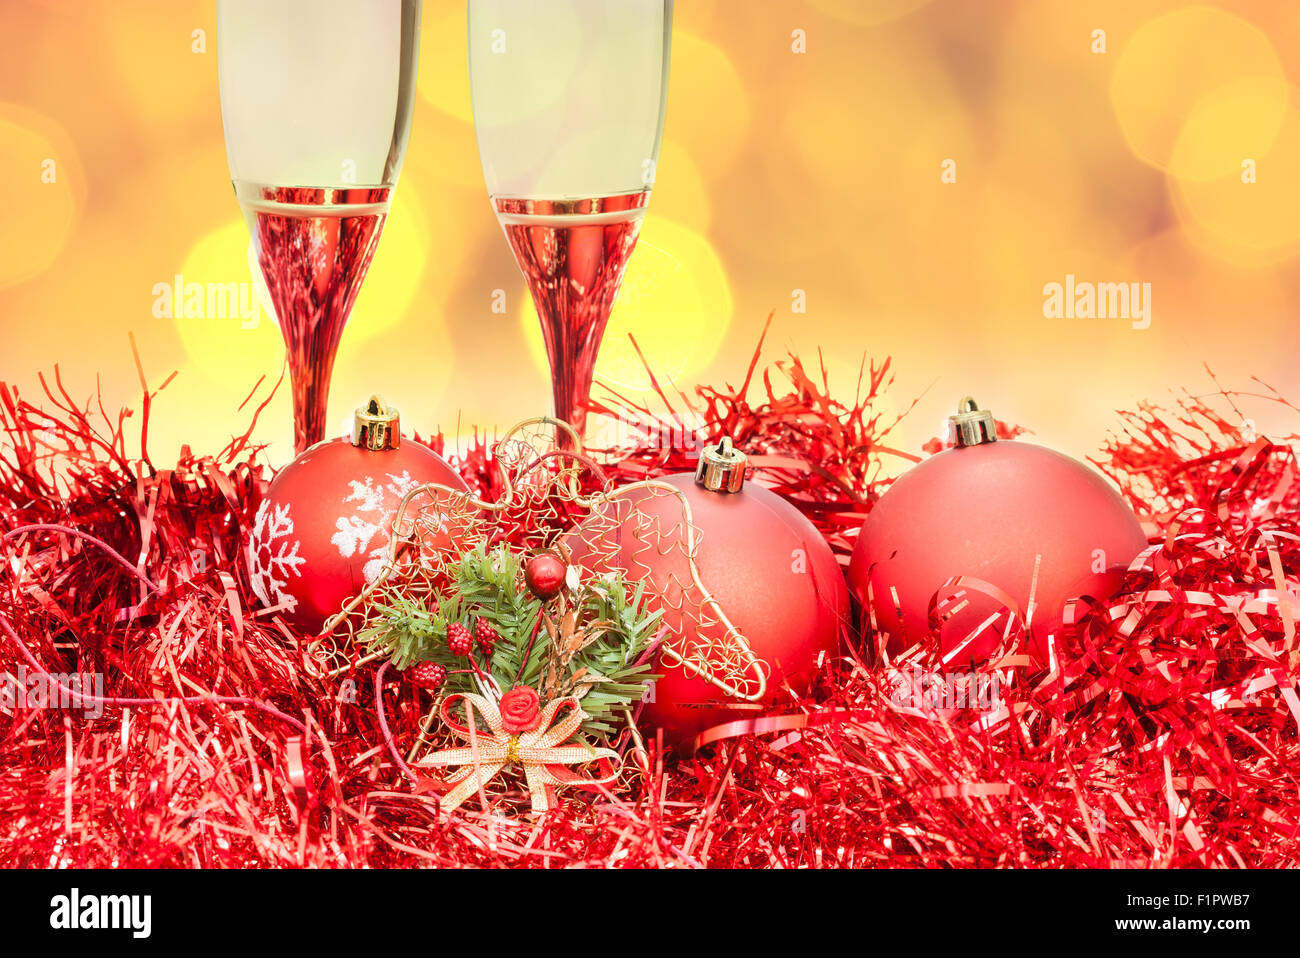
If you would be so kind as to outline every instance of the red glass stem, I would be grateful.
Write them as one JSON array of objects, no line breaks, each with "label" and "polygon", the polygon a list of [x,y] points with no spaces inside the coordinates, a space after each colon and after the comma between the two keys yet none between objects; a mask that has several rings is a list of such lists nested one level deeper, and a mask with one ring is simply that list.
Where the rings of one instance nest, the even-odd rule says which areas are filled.
[{"label": "red glass stem", "polygon": [[325,437],[330,382],[335,358],[343,331],[378,244],[385,218],[384,213],[366,213],[352,216],[324,215],[297,215],[257,211],[257,225],[260,261],[285,343],[293,393],[295,453],[300,453]]},{"label": "red glass stem", "polygon": [[[556,417],[570,424],[579,435],[584,434],[595,363],[614,301],[639,233],[644,194],[584,201],[585,209],[557,214],[558,202],[528,201],[527,215],[510,215],[516,211],[502,205],[503,226],[517,260],[528,281],[541,326],[550,364]],[[602,219],[591,223],[593,212]],[[599,202],[597,212],[589,208]]]}]

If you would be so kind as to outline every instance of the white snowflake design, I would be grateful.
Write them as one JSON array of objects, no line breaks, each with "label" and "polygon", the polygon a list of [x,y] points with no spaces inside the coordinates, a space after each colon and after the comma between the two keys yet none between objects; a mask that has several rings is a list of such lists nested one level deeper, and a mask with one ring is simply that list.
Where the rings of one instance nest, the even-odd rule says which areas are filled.
[{"label": "white snowflake design", "polygon": [[366,584],[372,583],[382,570],[388,551],[388,531],[398,503],[406,495],[420,484],[406,471],[399,475],[388,474],[389,483],[378,486],[370,476],[363,481],[350,481],[352,492],[341,501],[345,507],[356,502],[351,515],[338,517],[336,524],[337,531],[331,539],[343,558],[349,559],[356,555],[367,555],[368,559],[362,568]]},{"label": "white snowflake design", "polygon": [[272,506],[271,500],[264,500],[258,510],[248,549],[248,564],[252,589],[261,601],[268,606],[285,604],[290,612],[296,608],[296,599],[285,592],[290,576],[302,576],[299,567],[305,563],[305,558],[299,555],[300,541],[293,537],[294,527],[289,504]]}]

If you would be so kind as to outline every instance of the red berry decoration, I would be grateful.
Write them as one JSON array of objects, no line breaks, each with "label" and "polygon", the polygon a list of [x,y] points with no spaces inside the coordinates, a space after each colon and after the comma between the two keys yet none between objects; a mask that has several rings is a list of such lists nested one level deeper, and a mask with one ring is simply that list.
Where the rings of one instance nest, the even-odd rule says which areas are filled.
[{"label": "red berry decoration", "polygon": [[302,632],[314,634],[352,597],[360,593],[376,577],[386,561],[393,515],[405,494],[422,484],[435,483],[462,491],[468,487],[449,464],[424,445],[400,441],[399,414],[376,397],[356,412],[353,436],[318,443],[301,454],[275,477],[256,515],[247,555],[251,588],[266,607],[285,605],[285,619]]},{"label": "red berry decoration", "polygon": [[476,620],[474,634],[476,641],[483,652],[490,655],[496,642],[499,640],[500,636],[491,624],[485,619],[480,617]]},{"label": "red berry decoration", "polygon": [[553,553],[542,553],[530,558],[525,567],[525,580],[529,589],[535,596],[543,601],[548,601],[560,593],[566,583],[567,565],[561,558]]},{"label": "red berry decoration", "polygon": [[430,662],[423,662],[414,666],[409,673],[412,684],[419,688],[431,691],[436,691],[445,683],[447,674],[446,668],[441,664]]},{"label": "red berry decoration", "polygon": [[1002,597],[1009,598],[1026,617],[1032,588],[1034,604],[1028,645],[1042,663],[1047,661],[1047,635],[1061,632],[1063,608],[1067,600],[1086,595],[1102,601],[1122,582],[1123,571],[1146,545],[1146,538],[1131,509],[1101,475],[1085,465],[1049,449],[1026,442],[997,440],[993,415],[966,398],[951,421],[953,446],[918,464],[894,482],[869,513],[858,539],[847,578],[859,605],[864,638],[873,625],[886,636],[890,654],[901,653],[930,629],[930,601],[949,579],[963,575],[993,587],[996,597],[983,588],[966,588],[954,598],[965,603],[940,625],[941,649],[946,654],[973,636],[953,668],[985,662],[996,648],[1007,623]]},{"label": "red berry decoration", "polygon": [[449,650],[456,655],[470,655],[473,645],[473,638],[468,628],[457,622],[453,622],[447,625],[447,641]]}]

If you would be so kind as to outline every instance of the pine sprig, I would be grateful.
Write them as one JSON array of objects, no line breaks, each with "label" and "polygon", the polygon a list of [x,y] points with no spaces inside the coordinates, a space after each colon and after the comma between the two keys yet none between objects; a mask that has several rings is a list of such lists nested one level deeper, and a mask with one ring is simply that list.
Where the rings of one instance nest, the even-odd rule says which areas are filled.
[{"label": "pine sprig", "polygon": [[[419,662],[432,661],[443,665],[455,676],[468,666],[463,657],[453,655],[447,647],[447,626],[454,621],[472,629],[478,618],[487,620],[501,637],[494,650],[489,670],[495,677],[510,674],[511,664],[517,672],[524,648],[541,614],[541,603],[517,587],[521,574],[519,560],[506,547],[500,547],[487,554],[482,547],[463,555],[450,576],[451,583],[446,593],[438,596],[429,609],[417,599],[394,590],[373,605],[376,623],[359,636],[370,652],[384,653],[396,668],[403,670]],[[467,676],[460,687],[451,687],[450,691],[475,691],[472,680]]]},{"label": "pine sprig", "polygon": [[543,678],[544,695],[579,695],[584,710],[590,717],[585,725],[602,734],[611,734],[615,723],[639,699],[650,676],[650,663],[642,660],[659,627],[662,611],[647,611],[644,599],[644,584],[640,582],[630,596],[622,577],[594,581],[583,589],[569,614],[560,620],[574,623],[567,637],[563,629],[548,630],[548,660]]},{"label": "pine sprig", "polygon": [[372,605],[372,626],[359,635],[369,652],[383,653],[398,670],[423,662],[436,662],[448,670],[443,694],[481,691],[474,666],[465,656],[453,654],[448,647],[447,627],[456,622],[472,631],[479,620],[488,622],[499,636],[487,661],[477,647],[472,653],[478,669],[490,674],[504,692],[516,684],[535,687],[544,701],[571,694],[578,697],[587,716],[583,730],[606,741],[641,696],[646,682],[652,678],[646,653],[658,629],[662,612],[647,610],[643,583],[630,592],[622,578],[592,580],[574,597],[564,596],[549,609],[523,585],[522,561],[505,545],[486,551],[482,546],[465,554],[450,572],[448,588],[428,605],[394,588]]}]

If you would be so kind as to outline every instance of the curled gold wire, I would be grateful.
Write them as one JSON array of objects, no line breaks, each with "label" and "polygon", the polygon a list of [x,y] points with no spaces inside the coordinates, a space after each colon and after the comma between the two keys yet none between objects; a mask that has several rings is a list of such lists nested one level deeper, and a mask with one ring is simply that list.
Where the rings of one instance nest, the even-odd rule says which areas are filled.
[{"label": "curled gold wire", "polygon": [[[771,667],[754,654],[748,642],[701,579],[696,557],[700,539],[689,500],[676,486],[662,480],[648,479],[588,496],[581,495],[580,468],[563,468],[554,483],[563,499],[591,512],[641,490],[674,496],[680,505],[686,533],[685,551],[692,586],[699,591],[703,607],[710,611],[724,630],[724,641],[730,645],[739,666],[719,669],[704,655],[686,655],[670,636],[659,651],[664,661],[704,680],[728,696],[753,703],[764,698]],[[392,522],[386,560],[377,577],[328,620],[313,650],[329,664],[345,657],[339,647],[326,648],[324,643],[340,626],[397,572],[404,544],[417,535],[417,520],[408,514],[413,502],[422,496],[434,497],[491,514],[502,514],[520,505],[519,490],[504,453],[517,443],[532,449],[531,443],[516,441],[515,436],[534,426],[553,427],[566,433],[572,446],[558,451],[558,455],[585,459],[582,439],[569,424],[551,417],[536,417],[518,422],[497,442],[493,455],[501,471],[503,494],[498,502],[488,502],[467,491],[432,482],[414,488],[402,498]],[[325,673],[335,679],[362,664],[384,657],[383,653],[372,653],[355,662],[349,661]],[[526,475],[544,458],[540,453],[517,475]]]}]

